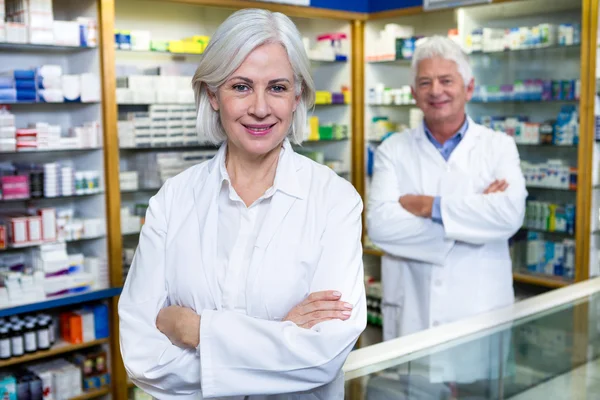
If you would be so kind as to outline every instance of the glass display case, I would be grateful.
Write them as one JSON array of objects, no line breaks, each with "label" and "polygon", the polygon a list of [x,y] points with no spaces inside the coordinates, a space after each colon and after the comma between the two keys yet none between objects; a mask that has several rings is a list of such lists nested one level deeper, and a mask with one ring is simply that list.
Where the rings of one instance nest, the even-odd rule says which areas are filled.
[{"label": "glass display case", "polygon": [[347,382],[346,399],[386,400],[391,399],[528,399],[591,399],[600,396],[600,277],[520,302],[510,307],[358,350],[351,354],[344,367]]}]

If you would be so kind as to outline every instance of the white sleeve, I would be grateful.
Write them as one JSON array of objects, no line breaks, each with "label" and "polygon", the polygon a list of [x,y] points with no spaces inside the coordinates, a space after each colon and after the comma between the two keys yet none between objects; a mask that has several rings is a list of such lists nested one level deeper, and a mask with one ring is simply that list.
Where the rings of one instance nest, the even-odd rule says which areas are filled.
[{"label": "white sleeve", "polygon": [[165,242],[167,226],[165,211],[165,186],[151,199],[133,262],[119,301],[120,347],[125,367],[133,382],[150,395],[159,399],[180,399],[189,396],[194,398],[200,390],[200,358],[195,350],[182,349],[172,344],[168,338],[156,328],[156,317],[167,301],[165,270]]},{"label": "white sleeve", "polygon": [[354,305],[352,316],[346,321],[334,320],[321,323],[310,329],[299,328],[292,322],[267,321],[253,318],[236,312],[204,310],[201,317],[200,340],[200,349],[202,361],[202,379],[203,397],[208,398],[223,396],[290,393],[311,390],[327,384],[336,378],[360,334],[366,326],[366,304],[362,266],[361,225],[362,202],[355,190],[346,182],[341,182],[346,186],[333,188],[330,193],[336,194],[328,200],[327,224],[321,240],[322,253],[309,291],[338,290],[343,294],[342,300]]},{"label": "white sleeve", "polygon": [[506,191],[501,193],[442,196],[441,201],[442,218],[447,237],[472,244],[482,244],[493,241],[508,240],[522,225],[525,212],[525,204],[527,193],[524,178],[521,171],[518,151],[515,142],[510,138],[506,137],[502,152],[497,161],[498,165],[494,175],[494,179],[505,179],[509,185]]},{"label": "white sleeve", "polygon": [[455,242],[445,238],[444,227],[429,219],[418,217],[405,210],[398,201],[402,195],[418,193],[406,193],[401,190],[399,183],[403,177],[397,175],[400,168],[396,163],[393,144],[384,142],[377,151],[375,161],[373,178],[369,194],[369,200],[367,210],[367,223],[369,239],[384,251],[395,256],[423,262],[442,265]]}]

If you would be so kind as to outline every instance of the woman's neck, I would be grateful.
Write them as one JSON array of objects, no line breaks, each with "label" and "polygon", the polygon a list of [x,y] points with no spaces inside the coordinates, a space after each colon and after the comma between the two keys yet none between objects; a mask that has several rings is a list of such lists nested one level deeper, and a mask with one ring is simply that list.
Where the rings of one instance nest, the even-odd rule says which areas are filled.
[{"label": "woman's neck", "polygon": [[281,146],[278,146],[266,154],[258,156],[254,156],[240,150],[233,145],[228,145],[226,157],[226,168],[231,180],[232,185],[245,204],[249,206],[260,197],[273,185],[277,168]]}]

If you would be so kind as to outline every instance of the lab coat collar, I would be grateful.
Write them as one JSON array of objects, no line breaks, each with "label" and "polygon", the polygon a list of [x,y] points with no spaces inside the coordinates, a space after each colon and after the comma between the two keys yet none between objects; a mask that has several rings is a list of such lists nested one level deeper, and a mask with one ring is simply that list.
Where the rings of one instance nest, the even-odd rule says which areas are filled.
[{"label": "lab coat collar", "polygon": [[[283,142],[279,158],[273,187],[274,191],[280,191],[288,195],[301,199],[306,198],[306,189],[303,189],[299,181],[297,172],[303,167],[296,163],[294,151],[287,137]],[[227,141],[221,147],[213,160],[214,161],[208,170],[212,172],[212,168],[217,167],[220,177],[221,183],[225,180],[229,181],[229,176],[225,167],[225,161],[226,155]]]}]

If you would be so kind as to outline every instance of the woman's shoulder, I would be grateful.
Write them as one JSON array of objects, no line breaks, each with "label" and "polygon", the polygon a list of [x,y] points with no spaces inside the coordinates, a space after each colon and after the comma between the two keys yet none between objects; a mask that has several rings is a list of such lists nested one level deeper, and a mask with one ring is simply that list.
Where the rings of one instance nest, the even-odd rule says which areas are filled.
[{"label": "woman's shoulder", "polygon": [[319,193],[327,197],[331,197],[348,199],[356,199],[361,198],[352,184],[341,176],[328,166],[319,163],[299,153],[295,153],[296,164],[302,167],[299,170],[300,175],[305,184],[310,187],[310,192],[314,194]]}]

